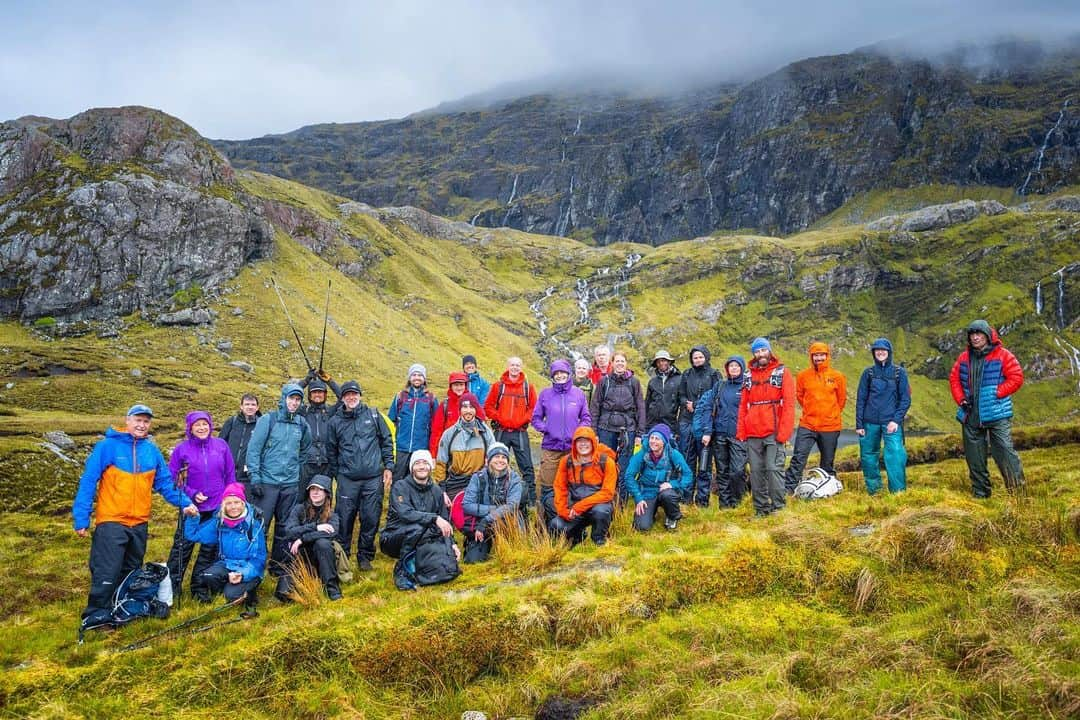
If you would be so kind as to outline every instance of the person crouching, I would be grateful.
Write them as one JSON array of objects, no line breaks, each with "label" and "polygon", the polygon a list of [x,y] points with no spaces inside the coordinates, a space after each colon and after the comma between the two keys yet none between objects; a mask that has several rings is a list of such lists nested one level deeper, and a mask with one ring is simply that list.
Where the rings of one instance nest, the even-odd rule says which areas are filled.
[{"label": "person crouching", "polygon": [[243,597],[245,607],[249,612],[254,610],[257,598],[257,589],[263,578],[267,558],[265,532],[262,520],[256,516],[255,508],[246,501],[244,486],[233,482],[224,489],[219,513],[205,520],[195,517],[188,517],[185,522],[185,534],[188,540],[205,545],[217,545],[218,559],[192,581],[193,593],[197,597],[210,594],[223,593],[226,601],[232,603]]},{"label": "person crouching", "polygon": [[465,514],[464,545],[463,561],[468,564],[487,560],[492,549],[495,525],[502,518],[521,522],[516,513],[520,504],[523,490],[521,477],[509,467],[509,449],[505,444],[496,442],[489,447],[486,457],[487,461],[485,468],[473,474],[464,492],[462,507]]},{"label": "person crouching", "polygon": [[679,505],[680,498],[693,486],[693,474],[683,455],[672,445],[672,430],[665,424],[661,423],[654,426],[650,431],[647,444],[632,457],[628,466],[625,480],[628,491],[635,501],[634,528],[639,531],[649,530],[653,525],[658,507],[664,509],[666,530],[675,530],[682,515]]},{"label": "person crouching", "polygon": [[336,564],[334,542],[338,533],[340,521],[331,499],[332,481],[327,475],[316,474],[308,482],[304,500],[293,507],[286,525],[286,537],[290,542],[289,549],[295,563],[303,563],[317,572],[328,598],[332,601],[343,599]]}]

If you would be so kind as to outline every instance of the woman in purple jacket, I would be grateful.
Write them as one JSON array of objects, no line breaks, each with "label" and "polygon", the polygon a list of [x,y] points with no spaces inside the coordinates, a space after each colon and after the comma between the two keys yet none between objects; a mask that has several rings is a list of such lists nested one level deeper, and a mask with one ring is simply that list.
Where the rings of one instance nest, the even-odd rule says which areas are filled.
[{"label": "woman in purple jacket", "polygon": [[531,420],[532,426],[543,435],[539,478],[540,482],[540,499],[546,523],[555,517],[553,485],[560,459],[571,450],[573,433],[579,426],[592,424],[588,406],[588,401],[583,391],[573,385],[571,367],[568,361],[559,358],[550,365],[550,375],[553,385],[540,392]]},{"label": "woman in purple jacket", "polygon": [[[212,517],[220,507],[224,488],[235,481],[235,465],[227,442],[212,435],[213,427],[211,415],[204,411],[193,411],[186,416],[187,438],[176,446],[171,453],[169,467],[177,484],[194,502],[200,513],[200,523]],[[167,562],[173,589],[173,596],[179,598],[182,580],[196,543],[184,537],[182,525],[178,525]],[[217,547],[200,545],[192,577],[197,577],[217,560]],[[208,602],[209,596],[196,598]]]}]

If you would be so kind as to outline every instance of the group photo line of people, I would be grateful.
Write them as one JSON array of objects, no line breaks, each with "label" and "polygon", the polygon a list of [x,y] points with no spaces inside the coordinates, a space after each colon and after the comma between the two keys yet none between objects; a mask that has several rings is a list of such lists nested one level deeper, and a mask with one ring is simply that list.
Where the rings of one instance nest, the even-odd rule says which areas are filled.
[{"label": "group photo line of people", "polygon": [[[87,458],[73,505],[74,531],[91,539],[89,593],[83,626],[109,625],[119,584],[144,562],[153,491],[180,510],[167,565],[172,597],[178,597],[191,561],[190,596],[205,603],[218,593],[254,612],[259,587],[268,573],[276,581],[275,596],[287,602],[298,563],[319,577],[328,600],[342,599],[341,576],[347,568],[370,573],[377,548],[394,560],[393,580],[402,591],[450,580],[460,573],[459,565],[487,560],[505,524],[535,525],[576,545],[586,539],[605,545],[617,505],[632,506],[634,530],[649,531],[662,510],[665,529],[676,531],[685,505],[734,509],[750,494],[755,517],[779,512],[805,481],[807,460],[816,447],[820,463],[809,476],[835,484],[834,462],[848,396],[846,376],[832,366],[829,344],[814,341],[808,348],[810,366],[793,376],[763,336],[750,343],[750,361],[733,354],[717,369],[705,345],[691,347],[685,371],[666,350],[656,351],[644,390],[623,353],[601,344],[592,359],[552,361],[543,390],[526,375],[521,358],[510,357],[500,378],[491,384],[480,375],[474,355],[462,357],[462,371],[449,374],[445,399],[429,391],[426,367],[413,363],[385,414],[366,404],[356,379],[338,384],[323,370],[284,385],[276,408],[263,414],[257,395],[243,394],[238,411],[217,429],[210,413],[199,409],[186,414],[186,436],[165,459],[149,434],[155,413],[143,402],[129,408],[122,427],[109,428]],[[966,347],[954,363],[949,379],[974,497],[988,498],[992,490],[986,459],[992,456],[1009,490],[1024,484],[1023,471],[1011,438],[1012,396],[1023,384],[1022,367],[987,321],[978,319],[965,329]],[[890,340],[880,337],[870,344],[871,362],[860,375],[855,396],[855,423],[863,477],[868,494],[906,490],[904,422],[912,401],[907,372],[894,358]],[[534,464],[529,428],[541,436],[538,468]]]}]

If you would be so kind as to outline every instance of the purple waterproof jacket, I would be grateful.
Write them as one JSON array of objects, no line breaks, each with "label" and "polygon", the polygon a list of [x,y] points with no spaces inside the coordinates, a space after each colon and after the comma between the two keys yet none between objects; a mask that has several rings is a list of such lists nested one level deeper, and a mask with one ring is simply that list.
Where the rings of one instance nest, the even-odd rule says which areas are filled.
[{"label": "purple waterproof jacket", "polygon": [[562,383],[556,383],[540,392],[531,420],[532,426],[543,434],[542,449],[564,452],[571,450],[573,433],[580,425],[590,426],[592,421],[589,411],[587,398],[582,390],[573,386],[573,372],[569,362],[560,359],[553,362],[550,368],[549,376],[553,376],[557,371],[569,372],[569,379]]},{"label": "purple waterproof jacket", "polygon": [[[196,504],[200,511],[213,511],[220,507],[224,487],[235,481],[235,465],[227,442],[213,435],[213,422],[210,414],[204,411],[194,411],[186,415],[186,439],[175,447],[170,456],[169,467],[174,477],[179,478],[181,469],[187,467],[186,483],[182,486],[185,492],[193,501],[198,492],[207,496],[207,500]],[[211,435],[204,441],[193,436],[191,429],[193,424],[200,419],[209,422]]]}]

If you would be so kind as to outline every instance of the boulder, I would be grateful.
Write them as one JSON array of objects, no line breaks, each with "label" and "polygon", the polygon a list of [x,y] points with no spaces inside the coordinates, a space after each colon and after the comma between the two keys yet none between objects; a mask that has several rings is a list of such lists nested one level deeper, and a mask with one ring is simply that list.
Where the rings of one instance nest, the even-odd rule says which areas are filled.
[{"label": "boulder", "polygon": [[63,450],[69,450],[76,448],[76,443],[64,431],[58,430],[44,432],[44,439]]},{"label": "boulder", "polygon": [[156,320],[158,324],[165,325],[172,325],[191,326],[208,324],[212,318],[209,310],[202,308],[185,308],[175,312],[159,314]]},{"label": "boulder", "polygon": [[886,216],[867,224],[867,229],[874,231],[890,231],[919,232],[940,229],[970,221],[981,215],[997,215],[1007,212],[1008,208],[999,202],[991,200],[985,201],[962,200],[958,202],[931,206],[909,213]]}]

